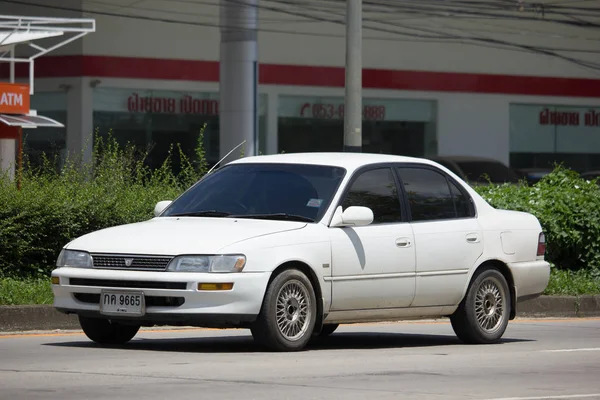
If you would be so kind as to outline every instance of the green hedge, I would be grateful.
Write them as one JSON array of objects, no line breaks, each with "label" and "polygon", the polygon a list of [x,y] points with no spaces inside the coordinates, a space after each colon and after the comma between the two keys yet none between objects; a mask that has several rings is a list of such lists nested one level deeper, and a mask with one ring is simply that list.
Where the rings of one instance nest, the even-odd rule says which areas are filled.
[{"label": "green hedge", "polygon": [[[5,177],[0,177],[0,265],[0,276],[33,277],[46,275],[53,269],[60,249],[71,240],[86,233],[106,227],[149,219],[153,216],[153,209],[157,201],[174,198],[206,172],[206,164],[200,135],[196,161],[192,162],[178,149],[172,150],[160,169],[152,171],[143,164],[145,154],[137,151],[131,146],[119,146],[111,135],[104,141],[98,137],[93,154],[94,163],[84,168],[74,161],[68,161],[58,173],[54,161],[46,159],[41,167],[27,167],[22,174],[20,189]],[[183,167],[177,178],[172,172],[172,155],[178,156]]]},{"label": "green hedge", "polygon": [[597,275],[600,270],[600,188],[596,181],[588,181],[581,178],[578,173],[558,165],[553,172],[534,185],[495,185],[479,186],[475,189],[492,205],[497,208],[530,212],[539,219],[545,233],[547,242],[547,259],[560,269],[577,270],[586,269]]},{"label": "green hedge", "polygon": [[[53,267],[61,247],[74,238],[101,228],[150,219],[156,201],[174,198],[206,172],[207,167],[200,133],[194,160],[188,159],[179,148],[172,149],[169,157],[158,170],[151,171],[144,164],[145,153],[139,153],[130,146],[120,147],[110,134],[105,141],[97,139],[93,154],[93,163],[81,168],[75,160],[69,161],[58,173],[51,159],[39,167],[28,166],[22,174],[20,191],[14,183],[0,177],[0,277],[32,277],[47,276]],[[475,189],[495,207],[532,212],[540,219],[548,241],[548,259],[559,269],[586,270],[596,277],[600,268],[600,189],[596,183],[583,180],[573,171],[559,167],[535,186],[519,185],[498,185],[480,186]],[[177,176],[173,173],[172,156],[179,157],[182,167]]]}]

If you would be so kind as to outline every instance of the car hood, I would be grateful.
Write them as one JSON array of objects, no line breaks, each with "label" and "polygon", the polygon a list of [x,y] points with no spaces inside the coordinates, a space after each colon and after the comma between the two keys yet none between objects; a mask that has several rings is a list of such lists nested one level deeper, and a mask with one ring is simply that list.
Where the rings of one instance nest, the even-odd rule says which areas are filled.
[{"label": "car hood", "polygon": [[117,226],[96,231],[77,238],[68,244],[67,248],[99,253],[143,254],[150,255],[203,254],[213,254],[218,253],[220,249],[238,242],[262,236],[303,228],[307,224],[302,222],[222,218],[190,217],[159,217],[147,221]]}]

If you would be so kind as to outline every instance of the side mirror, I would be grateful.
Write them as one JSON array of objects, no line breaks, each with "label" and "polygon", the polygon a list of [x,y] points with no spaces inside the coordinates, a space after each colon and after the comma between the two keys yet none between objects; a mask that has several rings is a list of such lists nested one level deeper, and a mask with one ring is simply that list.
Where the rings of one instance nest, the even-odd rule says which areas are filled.
[{"label": "side mirror", "polygon": [[370,208],[361,206],[352,206],[343,211],[341,206],[337,208],[332,220],[331,227],[358,226],[365,226],[370,224],[374,221],[374,216],[373,212]]},{"label": "side mirror", "polygon": [[168,207],[172,202],[171,200],[167,200],[165,201],[161,201],[156,204],[154,209],[154,213],[155,217],[158,217],[166,207]]}]

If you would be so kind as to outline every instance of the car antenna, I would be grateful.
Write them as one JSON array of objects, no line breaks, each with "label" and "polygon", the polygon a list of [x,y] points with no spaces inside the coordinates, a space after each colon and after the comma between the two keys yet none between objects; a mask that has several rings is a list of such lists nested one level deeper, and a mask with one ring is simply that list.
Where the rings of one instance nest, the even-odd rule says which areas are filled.
[{"label": "car antenna", "polygon": [[220,160],[215,164],[213,166],[205,175],[206,176],[210,174],[214,168],[215,168],[225,159],[234,151],[246,142],[246,140],[245,140],[235,147]]}]

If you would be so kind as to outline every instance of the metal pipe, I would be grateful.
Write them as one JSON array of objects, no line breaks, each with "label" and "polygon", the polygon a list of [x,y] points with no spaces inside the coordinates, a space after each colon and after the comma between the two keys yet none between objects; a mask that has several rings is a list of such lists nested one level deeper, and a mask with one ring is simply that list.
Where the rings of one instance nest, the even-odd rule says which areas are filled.
[{"label": "metal pipe", "polygon": [[33,59],[30,60],[29,69],[29,78],[30,86],[29,84],[30,90],[30,95],[33,95],[34,93],[34,68],[35,60]]},{"label": "metal pipe", "polygon": [[14,62],[15,54],[15,47],[13,44],[10,49],[10,60],[11,58],[10,65],[10,70],[9,75],[10,79],[10,83],[15,83],[15,60]]}]

